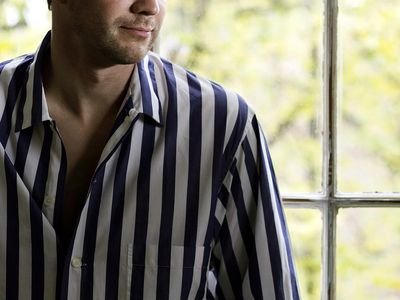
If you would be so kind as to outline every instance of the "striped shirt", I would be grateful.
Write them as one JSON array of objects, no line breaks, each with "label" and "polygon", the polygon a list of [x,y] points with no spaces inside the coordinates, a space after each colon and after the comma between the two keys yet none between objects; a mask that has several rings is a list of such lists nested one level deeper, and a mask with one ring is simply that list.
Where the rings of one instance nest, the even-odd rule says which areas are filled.
[{"label": "striped shirt", "polygon": [[87,198],[69,245],[62,245],[60,238],[64,188],[67,168],[66,153],[55,123],[49,114],[41,78],[41,69],[45,50],[49,47],[49,32],[35,54],[22,56],[0,64],[0,299],[280,299],[299,299],[294,267],[282,206],[266,142],[254,113],[238,95],[190,72],[150,52],[135,67],[129,90],[88,188]]}]

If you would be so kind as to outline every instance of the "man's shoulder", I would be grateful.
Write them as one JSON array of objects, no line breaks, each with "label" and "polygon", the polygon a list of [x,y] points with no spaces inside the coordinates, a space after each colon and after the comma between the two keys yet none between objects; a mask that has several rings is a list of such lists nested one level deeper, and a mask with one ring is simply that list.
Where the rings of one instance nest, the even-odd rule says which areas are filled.
[{"label": "man's shoulder", "polygon": [[27,55],[22,55],[15,58],[0,62],[0,95],[4,95],[4,93],[7,93],[10,88],[19,88],[26,78],[27,71],[29,67],[33,61],[34,57],[32,54],[25,54]]},{"label": "man's shoulder", "polygon": [[194,72],[155,53],[150,52],[148,56],[148,60],[153,67],[157,75],[156,77],[163,80],[170,85],[176,88],[177,93],[184,95],[188,95],[193,101],[200,100],[203,104],[208,103],[215,102],[227,105],[227,108],[239,105],[248,107],[247,102],[237,93],[231,89],[204,76],[196,72]]},{"label": "man's shoulder", "polygon": [[12,73],[19,67],[23,66],[23,65],[27,66],[32,62],[34,58],[34,54],[25,54],[7,60],[1,61],[0,62],[0,75],[4,74],[5,72]]}]

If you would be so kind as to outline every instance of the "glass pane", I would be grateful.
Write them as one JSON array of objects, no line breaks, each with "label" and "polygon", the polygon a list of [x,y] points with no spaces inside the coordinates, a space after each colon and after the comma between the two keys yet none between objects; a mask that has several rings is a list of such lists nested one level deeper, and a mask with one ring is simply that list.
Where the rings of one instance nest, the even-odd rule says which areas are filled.
[{"label": "glass pane", "polygon": [[168,0],[166,21],[160,43],[162,55],[241,94],[257,112],[269,142],[281,188],[284,193],[295,192],[317,192],[321,190],[321,165],[322,157],[320,116],[321,110],[321,57],[323,10],[323,1],[317,0],[294,1],[236,0],[201,1],[197,0]]},{"label": "glass pane", "polygon": [[322,221],[320,211],[315,209],[286,209],[285,211],[289,230],[291,238],[293,251],[300,285],[301,298],[304,300],[319,300],[321,297],[321,259]]},{"label": "glass pane", "polygon": [[344,209],[339,211],[337,227],[337,299],[368,300],[391,300],[400,299],[400,257],[399,253],[400,245],[400,208],[356,208],[352,209]]},{"label": "glass pane", "polygon": [[400,1],[396,0],[375,1],[369,0],[359,0],[355,1],[339,0],[340,56],[342,61],[341,80],[341,106],[339,130],[338,183],[339,190],[345,192],[400,192],[400,128],[399,124],[400,112],[400,65],[398,61],[400,52],[400,19],[398,15],[400,8]]}]

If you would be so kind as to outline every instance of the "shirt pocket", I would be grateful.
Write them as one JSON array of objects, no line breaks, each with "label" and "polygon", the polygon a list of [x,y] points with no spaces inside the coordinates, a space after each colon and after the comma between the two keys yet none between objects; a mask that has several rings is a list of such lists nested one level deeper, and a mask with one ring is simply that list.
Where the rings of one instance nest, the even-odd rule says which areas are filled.
[{"label": "shirt pocket", "polygon": [[[162,293],[163,299],[180,299],[182,290],[186,291],[188,299],[195,298],[201,283],[202,278],[205,278],[207,271],[207,264],[203,263],[208,256],[205,252],[206,247],[200,246],[171,246],[170,264],[162,264],[158,263],[159,255],[159,251],[165,251],[165,249],[159,249],[159,245],[147,245],[142,248],[135,248],[131,243],[128,247],[128,269],[127,278],[128,284],[127,299],[131,299],[131,289],[136,287],[143,290],[143,299],[156,299],[157,289]],[[143,253],[144,250],[144,259],[141,261],[136,257],[137,253]],[[143,284],[143,289],[137,286],[138,282],[133,282],[137,277]],[[164,280],[157,282],[162,277]],[[169,277],[169,281],[164,279]],[[183,258],[187,255],[186,260]]]}]

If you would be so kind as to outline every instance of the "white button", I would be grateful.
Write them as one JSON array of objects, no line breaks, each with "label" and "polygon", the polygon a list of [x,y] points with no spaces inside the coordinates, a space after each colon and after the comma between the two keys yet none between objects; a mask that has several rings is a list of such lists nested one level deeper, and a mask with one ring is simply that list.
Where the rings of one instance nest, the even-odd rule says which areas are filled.
[{"label": "white button", "polygon": [[131,116],[132,117],[137,115],[138,111],[134,108],[132,108],[129,112],[129,116]]},{"label": "white button", "polygon": [[47,206],[51,206],[53,205],[55,201],[54,197],[48,196],[46,196],[44,200],[44,205]]},{"label": "white button", "polygon": [[73,268],[78,268],[82,266],[82,262],[80,258],[76,257],[75,257],[73,258],[72,259],[71,264]]}]

